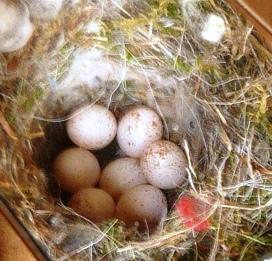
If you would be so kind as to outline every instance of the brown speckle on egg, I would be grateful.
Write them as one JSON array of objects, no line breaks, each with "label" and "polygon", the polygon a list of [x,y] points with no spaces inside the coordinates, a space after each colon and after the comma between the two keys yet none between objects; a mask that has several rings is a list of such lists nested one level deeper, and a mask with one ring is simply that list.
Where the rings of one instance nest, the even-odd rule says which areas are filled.
[{"label": "brown speckle on egg", "polygon": [[118,143],[123,152],[127,155],[131,157],[140,157],[144,150],[146,146],[152,142],[161,138],[163,134],[163,126],[160,118],[157,113],[153,110],[147,107],[143,106],[138,106],[129,111],[123,116],[119,122],[117,133],[117,137]]},{"label": "brown speckle on egg", "polygon": [[187,160],[183,152],[177,145],[172,142],[163,140],[158,140],[149,145],[144,152],[140,160],[141,167],[146,178],[150,184],[159,188],[164,189],[172,189],[178,187],[185,180],[186,174]]}]

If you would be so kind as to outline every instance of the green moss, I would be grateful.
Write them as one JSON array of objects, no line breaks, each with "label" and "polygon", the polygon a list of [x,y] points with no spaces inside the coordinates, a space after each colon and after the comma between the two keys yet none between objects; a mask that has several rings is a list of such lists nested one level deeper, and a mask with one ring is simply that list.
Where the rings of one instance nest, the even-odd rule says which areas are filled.
[{"label": "green moss", "polygon": [[176,2],[177,1],[169,1],[168,6],[167,4],[166,11],[167,9],[166,15],[172,17],[176,17],[181,15],[181,11],[179,7]]},{"label": "green moss", "polygon": [[35,106],[37,101],[39,101],[42,97],[43,99],[44,92],[41,88],[37,87],[32,90],[31,95],[26,96],[22,96],[19,101],[19,105],[22,111],[23,112],[27,112],[25,113],[32,111],[34,106]]},{"label": "green moss", "polygon": [[259,115],[258,124],[257,122],[256,128],[257,126],[257,131],[261,134],[262,138],[268,143],[272,145],[272,124],[271,119],[272,111],[267,111],[266,113],[262,114]]},{"label": "green moss", "polygon": [[173,67],[178,70],[184,73],[189,73],[193,70],[193,66],[189,65],[183,58],[179,57],[177,59],[172,62],[174,62]]}]

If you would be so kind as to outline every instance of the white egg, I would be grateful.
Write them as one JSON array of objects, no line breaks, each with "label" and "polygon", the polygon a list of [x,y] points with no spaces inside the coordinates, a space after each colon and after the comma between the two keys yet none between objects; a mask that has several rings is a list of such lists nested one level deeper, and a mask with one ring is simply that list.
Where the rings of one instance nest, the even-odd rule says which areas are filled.
[{"label": "white egg", "polygon": [[121,220],[125,222],[129,226],[133,226],[138,222],[141,228],[145,228],[147,224],[149,228],[153,228],[160,224],[167,215],[167,204],[166,199],[163,193],[159,189],[154,187],[150,185],[140,185],[128,191],[120,197],[120,199],[117,204],[116,211],[116,217]]},{"label": "white egg", "polygon": [[61,9],[63,4],[63,0],[27,0],[27,3],[29,7],[30,13],[33,18],[38,20],[47,21],[56,17]]},{"label": "white egg", "polygon": [[83,216],[96,223],[102,222],[102,221],[113,218],[115,213],[115,203],[113,199],[109,194],[102,190],[97,188],[86,188],[88,189],[83,189],[74,194],[68,203],[68,206],[75,210],[79,214]]},{"label": "white egg", "polygon": [[99,162],[93,154],[87,150],[79,148],[69,148],[60,153],[55,160],[53,168],[54,175],[61,187],[63,189],[70,192],[75,192],[83,188],[94,186],[96,185],[100,177],[100,169]]},{"label": "white egg", "polygon": [[23,47],[28,41],[32,35],[33,31],[33,26],[30,20],[28,8],[25,5],[18,1],[17,2],[13,1],[1,0],[0,3],[0,20],[1,18],[0,27],[0,52],[10,52],[15,51]]},{"label": "white egg", "polygon": [[187,160],[183,152],[177,145],[172,142],[163,140],[159,140],[154,142],[147,147],[142,156],[140,160],[141,167],[144,174],[149,183],[156,187],[163,189],[172,189],[177,187],[182,184],[185,179],[186,175]]},{"label": "white egg", "polygon": [[92,105],[90,106],[86,106],[75,111],[67,122],[67,131],[68,135],[73,142],[80,147],[92,150],[97,150],[105,147],[112,142],[116,134],[117,128],[117,123],[115,118],[111,111],[104,107],[99,105]]},{"label": "white egg", "polygon": [[156,112],[149,108],[144,106],[140,106],[132,109],[125,114],[121,119],[118,126],[117,135],[118,144],[125,154],[132,157],[140,157],[146,147],[147,146],[154,141],[161,139],[163,132],[163,126],[160,118]]},{"label": "white egg", "polygon": [[99,184],[100,188],[106,191],[116,200],[122,194],[126,191],[138,185],[147,183],[147,181],[141,170],[139,160],[137,159],[125,157],[126,158],[122,158],[112,161],[103,169]]}]

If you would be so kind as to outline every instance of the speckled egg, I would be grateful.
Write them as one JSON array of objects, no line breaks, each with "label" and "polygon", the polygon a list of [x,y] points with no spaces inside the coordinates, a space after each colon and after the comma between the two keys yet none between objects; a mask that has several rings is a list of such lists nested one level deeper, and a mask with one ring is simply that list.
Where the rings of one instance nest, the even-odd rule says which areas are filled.
[{"label": "speckled egg", "polygon": [[140,157],[146,147],[147,146],[154,141],[161,139],[163,132],[163,126],[160,118],[157,113],[153,110],[147,107],[143,106],[138,106],[128,111],[121,119],[119,123],[117,133],[117,137],[118,143],[123,152],[127,155],[131,157]]},{"label": "speckled egg", "polygon": [[123,158],[117,159],[111,162],[106,166],[102,172],[101,178],[99,183],[99,187],[104,190],[108,192],[116,201],[122,193],[138,185],[147,183],[147,181],[141,170],[139,161],[138,159],[125,157]]},{"label": "speckled egg", "polygon": [[125,222],[128,226],[132,226],[138,223],[140,226],[140,228],[144,228],[148,225],[149,228],[153,228],[160,224],[167,215],[167,204],[166,199],[164,195],[161,190],[150,185],[140,185],[135,187],[123,194],[117,204],[116,211],[116,217],[121,220]]},{"label": "speckled egg", "polygon": [[71,192],[75,192],[82,188],[94,186],[96,185],[99,179],[100,175],[100,169],[99,162],[93,154],[87,150],[79,148],[69,148],[60,153],[57,157],[54,162],[53,169],[54,175],[63,190]]},{"label": "speckled egg", "polygon": [[113,199],[109,194],[102,190],[97,188],[86,188],[88,189],[83,189],[74,194],[70,200],[69,199],[68,206],[70,207],[79,214],[83,216],[96,223],[99,223],[105,220],[113,218],[115,213],[115,203]]},{"label": "speckled egg", "polygon": [[68,135],[73,142],[80,147],[92,150],[96,150],[101,149],[107,146],[114,138],[116,134],[117,128],[117,123],[115,118],[111,111],[105,107],[98,105],[90,105],[81,108],[75,111],[67,122],[67,131]]},{"label": "speckled egg", "polygon": [[185,155],[181,149],[174,143],[169,141],[164,140],[160,140],[154,142],[147,147],[142,156],[140,160],[141,167],[144,174],[149,183],[156,187],[163,189],[172,189],[177,187],[181,185],[185,179],[186,173],[187,161]]}]

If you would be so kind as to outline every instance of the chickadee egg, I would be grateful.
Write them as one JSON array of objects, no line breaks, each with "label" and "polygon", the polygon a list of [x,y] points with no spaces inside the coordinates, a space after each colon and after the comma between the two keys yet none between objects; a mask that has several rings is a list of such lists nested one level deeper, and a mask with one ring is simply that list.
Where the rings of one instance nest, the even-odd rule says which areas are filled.
[{"label": "chickadee egg", "polygon": [[139,222],[141,228],[143,228],[147,225],[151,228],[155,227],[160,224],[163,219],[167,216],[167,204],[166,199],[163,193],[159,189],[154,187],[150,185],[140,185],[128,191],[121,196],[116,208],[116,217],[125,222],[129,226],[135,225],[135,222]]},{"label": "chickadee egg", "polygon": [[80,147],[92,150],[97,150],[106,147],[114,138],[116,134],[117,128],[117,123],[115,118],[111,111],[104,107],[99,105],[93,105],[91,106],[86,106],[75,111],[67,122],[67,131],[68,135],[73,142]]},{"label": "chickadee egg", "polygon": [[115,200],[122,194],[126,191],[138,185],[147,183],[147,181],[141,170],[139,160],[137,159],[125,157],[126,158],[121,158],[113,161],[108,164],[102,172],[101,178],[99,183],[99,187],[104,190],[108,192]]},{"label": "chickadee egg", "polygon": [[57,180],[62,188],[67,191],[71,192],[75,192],[81,189],[86,187],[95,186],[99,180],[100,174],[100,167],[98,161],[94,155],[90,152],[84,149],[78,148],[69,148],[60,153],[55,160],[53,168],[54,175]]},{"label": "chickadee egg", "polygon": [[141,167],[149,183],[156,187],[163,189],[172,189],[177,187],[182,184],[185,178],[186,174],[187,161],[185,156],[183,152],[177,145],[172,142],[163,140],[159,140],[149,145],[144,152],[140,160]]},{"label": "chickadee egg", "polygon": [[26,6],[18,1],[14,1],[0,0],[0,15],[1,19],[0,28],[0,52],[10,52],[15,51],[23,47],[27,43],[31,36],[33,32],[33,26],[30,20],[29,16],[29,12]]},{"label": "chickadee egg", "polygon": [[68,203],[68,206],[75,210],[79,214],[83,216],[96,223],[98,223],[108,219],[113,218],[115,211],[115,203],[113,199],[109,194],[102,190],[97,188],[86,188],[88,189],[83,189],[74,194]]},{"label": "chickadee egg", "polygon": [[45,21],[55,18],[58,14],[61,9],[63,4],[63,0],[27,0],[27,4],[28,4],[31,16],[35,19]]},{"label": "chickadee egg", "polygon": [[163,132],[163,126],[160,118],[156,112],[149,108],[144,106],[140,106],[133,109],[127,112],[121,119],[118,126],[117,135],[118,144],[125,154],[132,157],[140,157],[144,150],[146,146],[154,141],[161,139]]}]

